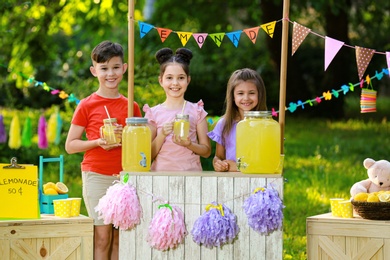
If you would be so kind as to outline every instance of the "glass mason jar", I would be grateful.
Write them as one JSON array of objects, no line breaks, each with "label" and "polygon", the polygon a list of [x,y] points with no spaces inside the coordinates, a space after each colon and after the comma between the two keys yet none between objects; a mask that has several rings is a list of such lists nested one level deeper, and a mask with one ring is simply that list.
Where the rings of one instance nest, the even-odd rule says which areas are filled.
[{"label": "glass mason jar", "polygon": [[237,124],[236,137],[236,154],[237,166],[240,171],[244,173],[271,174],[276,173],[280,173],[281,153],[281,140],[280,127],[279,123],[272,118],[270,111],[244,111],[244,119]]},{"label": "glass mason jar", "polygon": [[100,127],[100,137],[106,141],[108,145],[109,144],[119,144],[121,141],[121,135],[119,134],[115,134],[115,130],[117,123],[117,119],[115,118],[108,118],[103,120],[103,126]]},{"label": "glass mason jar", "polygon": [[148,120],[147,118],[135,117],[126,118],[126,125],[123,130],[122,137],[122,165],[123,171],[132,172],[141,172],[150,171],[151,161],[151,133],[150,129],[147,124]]},{"label": "glass mason jar", "polygon": [[174,135],[178,136],[183,140],[187,140],[188,138],[190,125],[189,120],[189,115],[185,114],[177,114],[174,123]]}]

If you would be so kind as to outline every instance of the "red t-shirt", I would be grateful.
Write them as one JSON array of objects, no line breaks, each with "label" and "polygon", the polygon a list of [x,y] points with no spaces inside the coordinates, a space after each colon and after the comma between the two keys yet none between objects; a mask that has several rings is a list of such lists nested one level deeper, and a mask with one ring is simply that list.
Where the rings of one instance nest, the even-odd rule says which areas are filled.
[{"label": "red t-shirt", "polygon": [[[106,106],[111,118],[117,118],[117,123],[125,127],[125,121],[128,116],[128,99],[122,95],[118,98],[112,99],[102,97],[94,93],[88,97],[80,101],[73,115],[72,124],[84,127],[85,129],[87,140],[94,140],[100,138],[100,128],[103,124],[103,119],[109,118],[108,117],[104,106]],[[122,169],[121,156],[123,148],[119,147],[107,151],[100,147],[96,147],[85,152],[81,167],[82,171],[91,171],[102,174],[107,175],[119,174]],[[138,104],[134,101],[133,113],[134,117],[142,117]]]}]

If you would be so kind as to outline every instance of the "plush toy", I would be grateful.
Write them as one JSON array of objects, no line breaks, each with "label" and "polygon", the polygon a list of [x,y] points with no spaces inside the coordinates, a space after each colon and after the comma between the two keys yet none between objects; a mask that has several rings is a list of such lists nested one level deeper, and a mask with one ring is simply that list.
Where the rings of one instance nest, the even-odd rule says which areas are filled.
[{"label": "plush toy", "polygon": [[364,167],[367,169],[367,173],[369,178],[356,183],[351,187],[350,192],[352,197],[361,192],[370,193],[380,191],[386,191],[390,190],[390,162],[386,160],[382,160],[376,161],[370,158],[366,158],[363,163]]}]

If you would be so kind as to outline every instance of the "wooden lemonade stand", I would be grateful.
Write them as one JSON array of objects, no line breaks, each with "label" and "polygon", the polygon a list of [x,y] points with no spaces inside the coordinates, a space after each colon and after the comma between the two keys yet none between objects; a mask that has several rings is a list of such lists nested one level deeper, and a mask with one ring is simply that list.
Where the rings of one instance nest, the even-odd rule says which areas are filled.
[{"label": "wooden lemonade stand", "polygon": [[[129,180],[136,188],[143,213],[141,223],[131,230],[120,231],[119,254],[119,259],[231,259],[282,259],[283,253],[283,231],[275,231],[268,235],[261,235],[250,228],[242,207],[245,199],[249,196],[254,189],[272,184],[278,192],[281,199],[283,199],[283,174],[263,174],[223,173],[203,171],[199,172],[175,172],[164,171],[160,172],[132,172]],[[237,215],[237,221],[240,231],[235,241],[231,244],[226,244],[221,247],[211,249],[200,246],[193,241],[190,233],[186,237],[184,243],[172,250],[160,251],[150,247],[146,240],[149,224],[158,208],[154,201],[162,198],[170,203],[178,206],[183,210],[188,233],[190,232],[196,219],[204,212],[204,206],[214,201],[225,204]],[[283,20],[280,85],[279,120],[281,131],[281,153],[284,153],[283,147],[284,131],[286,79],[287,73],[288,29],[288,20]],[[128,84],[129,117],[133,117],[134,85],[134,1],[128,1],[129,8],[128,45],[129,52],[128,67]],[[283,6],[284,17],[288,17],[289,9],[289,0],[285,0]]]}]

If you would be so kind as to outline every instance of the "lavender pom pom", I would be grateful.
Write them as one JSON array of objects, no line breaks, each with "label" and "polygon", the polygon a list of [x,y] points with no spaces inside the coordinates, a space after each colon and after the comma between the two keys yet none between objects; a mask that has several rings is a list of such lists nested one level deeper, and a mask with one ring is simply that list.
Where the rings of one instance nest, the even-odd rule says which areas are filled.
[{"label": "lavender pom pom", "polygon": [[263,235],[268,235],[274,231],[282,228],[283,212],[284,205],[279,197],[278,192],[271,187],[269,188],[262,188],[255,190],[253,194],[245,200],[243,207],[248,219],[248,223],[251,228],[257,232],[261,233]]},{"label": "lavender pom pom", "polygon": [[239,228],[236,222],[236,215],[231,212],[229,208],[224,205],[218,205],[214,202],[206,207],[206,211],[195,221],[193,228],[191,232],[194,241],[199,245],[203,245],[208,248],[217,247],[227,243],[232,243],[239,231]]}]

